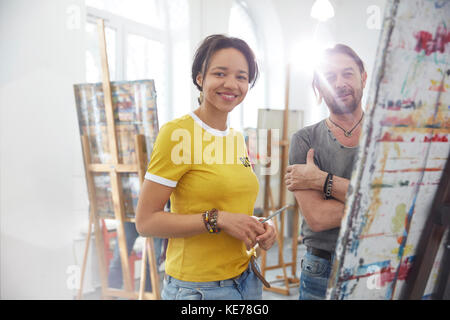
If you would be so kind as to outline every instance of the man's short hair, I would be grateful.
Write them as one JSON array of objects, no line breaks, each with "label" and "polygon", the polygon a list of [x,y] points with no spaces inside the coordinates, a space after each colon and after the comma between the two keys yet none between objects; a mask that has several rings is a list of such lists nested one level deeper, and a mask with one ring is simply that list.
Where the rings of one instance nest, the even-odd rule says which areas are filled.
[{"label": "man's short hair", "polygon": [[[332,55],[335,54],[345,54],[351,57],[355,62],[358,66],[361,74],[365,72],[365,69],[364,64],[360,57],[359,57],[355,51],[348,46],[343,44],[336,44],[333,48],[329,48],[325,50],[324,50],[322,59],[326,59],[327,57]],[[314,93],[317,98],[316,87],[318,90],[319,79],[319,75],[317,71],[318,70],[314,70],[312,85],[314,92]]]}]

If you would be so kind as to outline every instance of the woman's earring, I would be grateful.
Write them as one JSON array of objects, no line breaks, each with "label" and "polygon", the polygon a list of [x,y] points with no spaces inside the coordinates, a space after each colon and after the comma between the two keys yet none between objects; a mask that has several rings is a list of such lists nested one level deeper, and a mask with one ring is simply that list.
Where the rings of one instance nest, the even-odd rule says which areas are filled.
[{"label": "woman's earring", "polygon": [[201,105],[204,99],[204,96],[202,91],[201,90],[198,98],[199,105],[200,103]]}]

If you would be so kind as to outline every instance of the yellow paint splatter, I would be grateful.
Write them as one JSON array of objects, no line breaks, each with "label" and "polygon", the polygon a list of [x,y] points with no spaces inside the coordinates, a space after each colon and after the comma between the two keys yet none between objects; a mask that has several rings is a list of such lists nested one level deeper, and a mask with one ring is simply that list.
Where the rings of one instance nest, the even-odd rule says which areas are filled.
[{"label": "yellow paint splatter", "polygon": [[[412,252],[413,248],[413,245],[406,245],[404,248],[403,256],[407,256],[408,255]],[[391,251],[393,255],[398,255],[399,251],[399,248],[396,248]]]},{"label": "yellow paint splatter", "polygon": [[399,233],[404,228],[406,215],[406,204],[402,203],[396,206],[396,213],[394,217],[392,219],[392,232],[395,233]]},{"label": "yellow paint splatter", "polygon": [[[380,197],[381,188],[376,188],[372,190],[372,200],[370,205],[367,211],[367,222],[363,229],[361,235],[368,234],[372,224],[377,214],[379,213],[378,210],[382,204]],[[383,156],[379,163],[381,166],[380,171],[382,172],[381,176],[373,179],[373,184],[382,184],[384,176],[384,171],[388,157],[389,153],[390,144],[383,144]]]},{"label": "yellow paint splatter", "polygon": [[400,147],[398,143],[395,143],[394,146],[395,151],[397,152],[397,156],[400,156],[401,154],[401,152]]}]

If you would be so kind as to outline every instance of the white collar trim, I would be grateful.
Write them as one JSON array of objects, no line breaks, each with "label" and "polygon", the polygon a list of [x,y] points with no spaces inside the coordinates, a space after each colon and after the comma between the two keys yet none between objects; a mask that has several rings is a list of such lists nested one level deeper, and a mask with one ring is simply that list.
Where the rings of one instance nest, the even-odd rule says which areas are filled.
[{"label": "white collar trim", "polygon": [[204,129],[211,134],[215,136],[219,136],[224,137],[228,135],[229,131],[229,127],[227,126],[226,130],[223,131],[212,128],[205,123],[192,111],[189,114],[194,120],[198,124]]}]

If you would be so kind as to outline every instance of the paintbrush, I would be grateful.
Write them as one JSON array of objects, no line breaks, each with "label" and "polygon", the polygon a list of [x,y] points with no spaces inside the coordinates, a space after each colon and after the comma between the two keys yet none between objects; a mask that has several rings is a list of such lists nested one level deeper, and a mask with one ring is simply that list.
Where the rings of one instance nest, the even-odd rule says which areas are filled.
[{"label": "paintbrush", "polygon": [[270,215],[266,218],[262,220],[261,219],[261,223],[265,223],[265,222],[279,214],[290,206],[291,205],[287,205],[278,210],[274,212],[274,213]]}]

